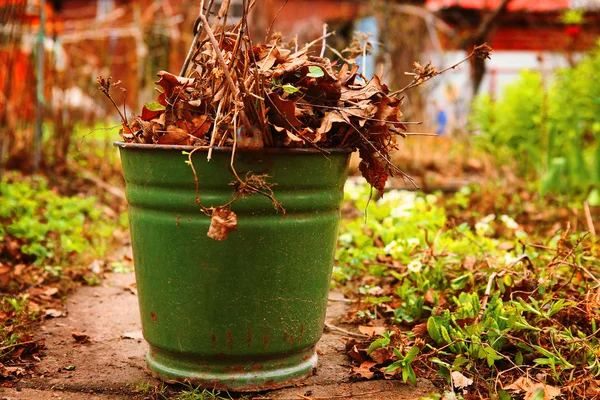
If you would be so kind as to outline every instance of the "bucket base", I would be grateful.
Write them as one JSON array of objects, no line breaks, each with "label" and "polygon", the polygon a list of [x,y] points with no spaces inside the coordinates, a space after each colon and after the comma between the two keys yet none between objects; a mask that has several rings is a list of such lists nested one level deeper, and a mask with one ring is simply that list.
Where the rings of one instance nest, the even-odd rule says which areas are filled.
[{"label": "bucket base", "polygon": [[294,354],[285,359],[277,358],[246,366],[229,364],[221,362],[217,364],[195,360],[185,360],[180,357],[175,358],[174,355],[164,353],[159,350],[151,348],[146,356],[147,367],[154,376],[168,383],[186,383],[208,389],[214,389],[238,392],[256,392],[292,386],[300,382],[312,374],[317,365],[318,357],[314,348],[301,354]]}]

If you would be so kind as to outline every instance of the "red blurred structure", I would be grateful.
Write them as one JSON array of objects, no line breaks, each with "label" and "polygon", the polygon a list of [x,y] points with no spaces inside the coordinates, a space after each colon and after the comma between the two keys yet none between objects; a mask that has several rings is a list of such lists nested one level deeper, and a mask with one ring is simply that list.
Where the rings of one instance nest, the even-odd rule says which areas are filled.
[{"label": "red blurred structure", "polygon": [[[585,51],[594,47],[597,39],[600,35],[600,3],[592,1],[554,0],[513,0],[508,2],[505,13],[500,17],[498,25],[492,35],[491,45],[496,51],[507,50],[573,52]],[[425,5],[427,9],[435,13],[452,26],[461,34],[468,30],[476,29],[481,19],[482,14],[491,12],[500,6],[503,0],[426,0]],[[582,23],[570,25],[563,22],[561,16],[567,10],[574,9],[578,4],[585,13]],[[446,47],[451,48],[455,46],[450,42],[446,41]]]},{"label": "red blurred structure", "polygon": [[[524,11],[529,12],[537,12],[560,11],[570,8],[570,0],[539,0],[535,1],[529,0],[512,0],[507,7],[508,12]],[[427,0],[427,7],[431,10],[438,10],[455,7],[466,9],[495,9],[501,4],[501,0]]]}]

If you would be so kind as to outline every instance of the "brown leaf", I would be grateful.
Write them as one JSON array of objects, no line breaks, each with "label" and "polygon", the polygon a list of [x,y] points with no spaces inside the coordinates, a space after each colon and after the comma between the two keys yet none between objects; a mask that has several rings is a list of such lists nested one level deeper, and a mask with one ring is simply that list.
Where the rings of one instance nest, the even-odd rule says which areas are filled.
[{"label": "brown leaf", "polygon": [[453,384],[456,388],[461,389],[463,389],[473,384],[473,380],[469,378],[468,378],[458,371],[453,371],[451,375]]},{"label": "brown leaf", "polygon": [[279,50],[277,47],[273,47],[269,48],[263,45],[263,47],[258,63],[257,61],[257,65],[261,70],[268,71],[277,63],[280,56]]},{"label": "brown leaf", "polygon": [[237,215],[233,211],[220,207],[216,207],[212,213],[211,218],[211,223],[207,235],[211,238],[215,240],[221,241],[226,239],[231,231],[237,230]]},{"label": "brown leaf", "polygon": [[[321,139],[321,137],[332,129],[333,123],[349,123],[349,121],[340,113],[336,111],[326,112],[321,123],[321,125],[317,130],[317,139]],[[316,140],[318,142],[321,140]]]},{"label": "brown leaf", "polygon": [[361,377],[366,379],[370,379],[373,378],[374,374],[375,373],[371,371],[371,368],[375,366],[377,362],[369,361],[363,361],[359,367],[353,367],[353,375]]},{"label": "brown leaf", "polygon": [[166,133],[159,137],[157,141],[158,144],[175,145],[184,145],[188,144],[189,139],[189,135],[182,129],[175,125],[171,125],[166,128]]},{"label": "brown leaf", "polygon": [[427,323],[428,322],[423,322],[425,323],[418,324],[413,327],[412,331],[417,338],[423,338],[428,336]]},{"label": "brown leaf", "polygon": [[4,287],[8,284],[10,280],[10,276],[11,268],[9,265],[5,265],[1,263],[0,264],[0,287]]},{"label": "brown leaf", "polygon": [[49,288],[43,292],[44,295],[49,297],[53,296],[59,292],[58,288],[54,287],[50,287],[52,288]]},{"label": "brown leaf", "polygon": [[359,362],[363,362],[369,359],[369,357],[365,349],[359,349],[357,345],[352,345],[347,352],[348,356],[353,359]]},{"label": "brown leaf", "polygon": [[213,121],[209,119],[207,114],[202,116],[193,118],[191,122],[193,127],[190,130],[190,134],[198,138],[204,138],[209,131],[212,125]]},{"label": "brown leaf", "polygon": [[272,77],[279,77],[289,72],[293,72],[308,64],[308,59],[305,55],[300,57],[293,57],[292,59],[285,62],[279,65],[272,73]]},{"label": "brown leaf", "polygon": [[466,256],[463,261],[463,268],[468,271],[473,271],[473,268],[477,260],[477,257],[473,256]]},{"label": "brown leaf", "polygon": [[509,251],[513,250],[515,247],[515,245],[509,242],[501,242],[497,247],[498,250],[502,250]]},{"label": "brown leaf", "polygon": [[142,112],[141,119],[145,121],[149,121],[156,118],[165,113],[165,110],[157,110],[153,111],[149,109],[148,109],[145,104],[142,109]]},{"label": "brown leaf", "polygon": [[290,132],[291,131],[287,130],[285,132],[287,136],[288,136],[290,140],[301,143],[305,142],[304,141],[304,140]]},{"label": "brown leaf", "polygon": [[57,318],[65,316],[64,312],[60,310],[52,309],[46,309],[45,312],[45,317],[48,318]]},{"label": "brown leaf", "polygon": [[379,364],[383,363],[389,360],[393,357],[393,351],[388,348],[379,348],[374,350],[368,355]]},{"label": "brown leaf", "polygon": [[362,175],[370,185],[379,191],[380,195],[384,195],[385,187],[389,174],[385,166],[379,160],[375,158],[374,154],[362,149],[360,151],[361,161],[359,165],[359,169]]},{"label": "brown leaf", "polygon": [[[166,98],[170,98],[173,94],[176,87],[184,87],[192,84],[196,81],[194,78],[186,78],[174,75],[165,71],[161,71],[156,74],[160,79],[155,83],[164,89],[164,93],[166,96]],[[159,100],[160,103],[160,97]]]},{"label": "brown leaf", "polygon": [[74,332],[71,332],[72,337],[74,338],[76,342],[82,344],[89,343],[91,340],[90,336],[82,332],[76,331],[72,331]]},{"label": "brown leaf", "polygon": [[435,301],[435,296],[434,298],[435,292],[433,289],[428,289],[424,296],[424,303],[430,306],[434,305]]},{"label": "brown leaf", "polygon": [[303,125],[296,117],[296,106],[294,101],[282,99],[278,93],[274,92],[268,95],[270,109],[268,113],[269,121],[275,125],[291,130],[295,127]]},{"label": "brown leaf", "polygon": [[461,318],[463,319],[458,319],[457,318],[456,323],[459,327],[464,328],[465,326],[469,326],[473,324],[475,322],[475,318]]},{"label": "brown leaf", "polygon": [[373,76],[370,82],[362,88],[352,89],[345,87],[342,90],[341,96],[340,100],[344,101],[348,101],[352,100],[359,101],[369,99],[377,94],[384,93],[384,88],[381,84],[377,76]]},{"label": "brown leaf", "polygon": [[354,80],[357,74],[359,67],[357,64],[353,64],[350,70],[348,65],[349,64],[344,64],[338,73],[337,77],[340,82],[342,86],[350,85],[354,84]]},{"label": "brown leaf", "polygon": [[551,400],[561,395],[561,391],[557,388],[552,386],[541,383],[535,382],[527,377],[520,377],[514,382],[510,385],[506,386],[504,389],[512,391],[521,392],[525,393],[524,400],[532,400],[542,391],[544,400]]},{"label": "brown leaf", "polygon": [[193,107],[200,107],[202,103],[202,100],[200,99],[197,99],[189,101],[188,100],[187,104]]},{"label": "brown leaf", "polygon": [[378,327],[370,326],[364,326],[362,325],[358,327],[359,332],[363,333],[363,334],[371,336],[375,335],[379,335],[385,332],[386,332],[386,328],[377,326]]}]

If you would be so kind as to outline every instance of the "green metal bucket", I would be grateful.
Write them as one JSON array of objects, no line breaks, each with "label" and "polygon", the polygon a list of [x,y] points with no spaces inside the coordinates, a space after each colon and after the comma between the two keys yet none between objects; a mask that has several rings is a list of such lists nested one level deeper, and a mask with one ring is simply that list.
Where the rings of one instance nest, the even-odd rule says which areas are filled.
[{"label": "green metal bucket", "polygon": [[[235,166],[240,177],[244,172],[267,173],[274,184],[275,197],[286,210],[285,214],[276,212],[270,200],[258,194],[235,202],[232,208],[238,216],[238,231],[232,232],[225,241],[216,241],[206,236],[211,220],[202,213],[195,202],[196,194],[194,176],[181,151],[193,149],[185,146],[162,146],[116,143],[120,150],[126,185],[138,293],[144,337],[150,346],[146,359],[149,370],[164,380],[186,382],[206,387],[237,391],[258,391],[291,385],[312,374],[317,362],[315,346],[322,334],[339,223],[340,210],[348,167],[349,151],[336,150],[324,155],[315,150],[298,149],[294,150],[273,149],[261,153],[237,152]],[[233,175],[229,168],[231,151],[215,149],[211,162],[206,162],[206,151],[197,151],[193,156],[199,182],[201,202],[206,206],[219,206],[231,200]]]}]

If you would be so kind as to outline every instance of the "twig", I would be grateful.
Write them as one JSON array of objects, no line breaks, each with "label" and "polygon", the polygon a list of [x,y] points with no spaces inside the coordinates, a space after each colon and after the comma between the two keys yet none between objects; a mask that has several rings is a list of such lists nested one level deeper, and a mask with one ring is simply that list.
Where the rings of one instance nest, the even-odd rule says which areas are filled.
[{"label": "twig", "polygon": [[364,45],[362,49],[362,67],[361,65],[362,70],[362,74],[365,78],[366,81],[366,59],[367,61],[366,55],[368,43],[368,36],[367,38],[366,36]]},{"label": "twig", "polygon": [[414,87],[419,86],[423,84],[428,81],[434,77],[446,72],[447,70],[455,69],[463,63],[473,57],[488,57],[491,50],[491,48],[485,44],[479,46],[475,46],[474,48],[468,56],[456,63],[437,72],[434,67],[430,67],[434,70],[429,72],[431,73],[427,75],[421,75],[414,73],[406,73],[409,75],[414,75],[413,80],[407,85],[403,88],[390,94],[390,98],[396,96]]},{"label": "twig", "polygon": [[[288,57],[288,59],[290,59],[298,57],[305,53],[309,48],[313,46],[317,43],[322,41],[324,37],[320,37],[306,44],[305,45],[301,50],[297,51]],[[326,38],[336,34],[336,31],[332,31],[326,34],[325,36]]]},{"label": "twig", "polygon": [[323,33],[322,46],[320,54],[320,57],[323,58],[327,47],[326,41],[327,35],[327,30],[328,26],[325,22],[323,25]]},{"label": "twig", "polygon": [[123,125],[128,127],[128,121],[125,115],[121,111],[119,107],[111,96],[110,91],[113,87],[121,83],[119,81],[113,84],[110,82],[111,78],[105,79],[101,76],[98,76],[97,79],[98,87],[101,92],[105,94],[105,95],[111,102],[117,111],[121,119]]},{"label": "twig", "polygon": [[483,315],[487,306],[487,304],[491,291],[493,282],[497,275],[496,271],[490,275],[484,295],[483,299],[482,299],[480,311],[473,325],[475,325],[479,322]]},{"label": "twig", "polygon": [[351,128],[352,128],[361,136],[365,143],[371,146],[374,151],[388,163],[389,166],[397,172],[398,172],[405,178],[409,180],[416,189],[419,189],[419,187],[413,179],[409,175],[405,173],[401,170],[395,165],[376,147],[366,138],[362,132],[358,129],[349,121],[347,121]]},{"label": "twig", "polygon": [[223,101],[225,98],[224,96],[223,98],[219,103],[216,114],[213,127],[213,131],[211,137],[209,148],[207,156],[207,161],[211,161],[212,155],[214,144],[216,139],[216,135],[218,130],[219,122]]},{"label": "twig", "polygon": [[273,26],[280,13],[285,6],[286,6],[289,0],[285,0],[284,4],[282,4],[276,13],[271,23],[266,31],[265,36],[265,43],[268,43],[270,34]]},{"label": "twig", "polygon": [[217,58],[223,69],[224,74],[226,79],[232,90],[234,95],[234,101],[236,101],[239,93],[239,89],[234,82],[229,70],[226,62],[223,57],[221,49],[206,18],[202,13],[199,17],[200,18],[206,32],[213,47],[214,47]]},{"label": "twig", "polygon": [[583,204],[584,211],[588,228],[592,236],[596,236],[596,233],[595,228],[590,210],[589,203],[586,201],[584,201]]},{"label": "twig", "polygon": [[188,161],[193,173],[194,178],[195,182],[196,196],[195,201],[197,205],[201,207],[201,209],[206,215],[210,216],[209,210],[201,204],[199,193],[199,181],[196,170],[193,164],[192,157],[195,152],[202,149],[202,147],[197,147],[192,150],[192,151],[188,153]]},{"label": "twig", "polygon": [[92,173],[81,168],[74,163],[69,163],[70,167],[74,169],[84,178],[92,182],[112,195],[126,201],[126,197],[124,191],[118,187],[109,184],[98,177]]},{"label": "twig", "polygon": [[359,301],[348,299],[337,299],[329,297],[328,296],[328,301],[336,302],[351,303],[355,303]]},{"label": "twig", "polygon": [[[200,37],[202,33],[202,28],[201,30],[199,26],[195,33],[194,38],[188,52],[179,75],[181,76],[185,76],[190,63],[192,59],[196,52],[196,47],[199,41]],[[207,8],[207,14],[210,14],[210,9],[211,11],[214,1],[215,0],[211,0]],[[201,15],[204,11],[204,6],[205,0],[202,0],[201,3],[199,12]]]},{"label": "twig", "polygon": [[29,340],[31,341],[19,342],[21,343],[16,343],[9,345],[1,347],[0,346],[0,351],[3,351],[11,348],[16,347],[23,345],[35,343],[38,341],[34,340]]},{"label": "twig", "polygon": [[335,395],[323,397],[309,397],[304,395],[298,394],[296,395],[300,398],[308,400],[320,400],[339,399],[343,399],[347,398],[349,399],[366,396],[373,394],[384,392],[384,388],[379,390],[373,390],[368,392],[354,393],[345,394],[339,395]]},{"label": "twig", "polygon": [[[327,47],[329,50],[343,61],[348,64],[353,64],[352,62],[348,60],[336,49],[329,45],[327,45]],[[297,52],[297,49],[296,50]]]},{"label": "twig", "polygon": [[332,324],[325,322],[324,326],[331,331],[335,332],[339,332],[352,337],[361,338],[369,338],[369,336],[363,334],[351,332],[347,330],[338,327]]}]

